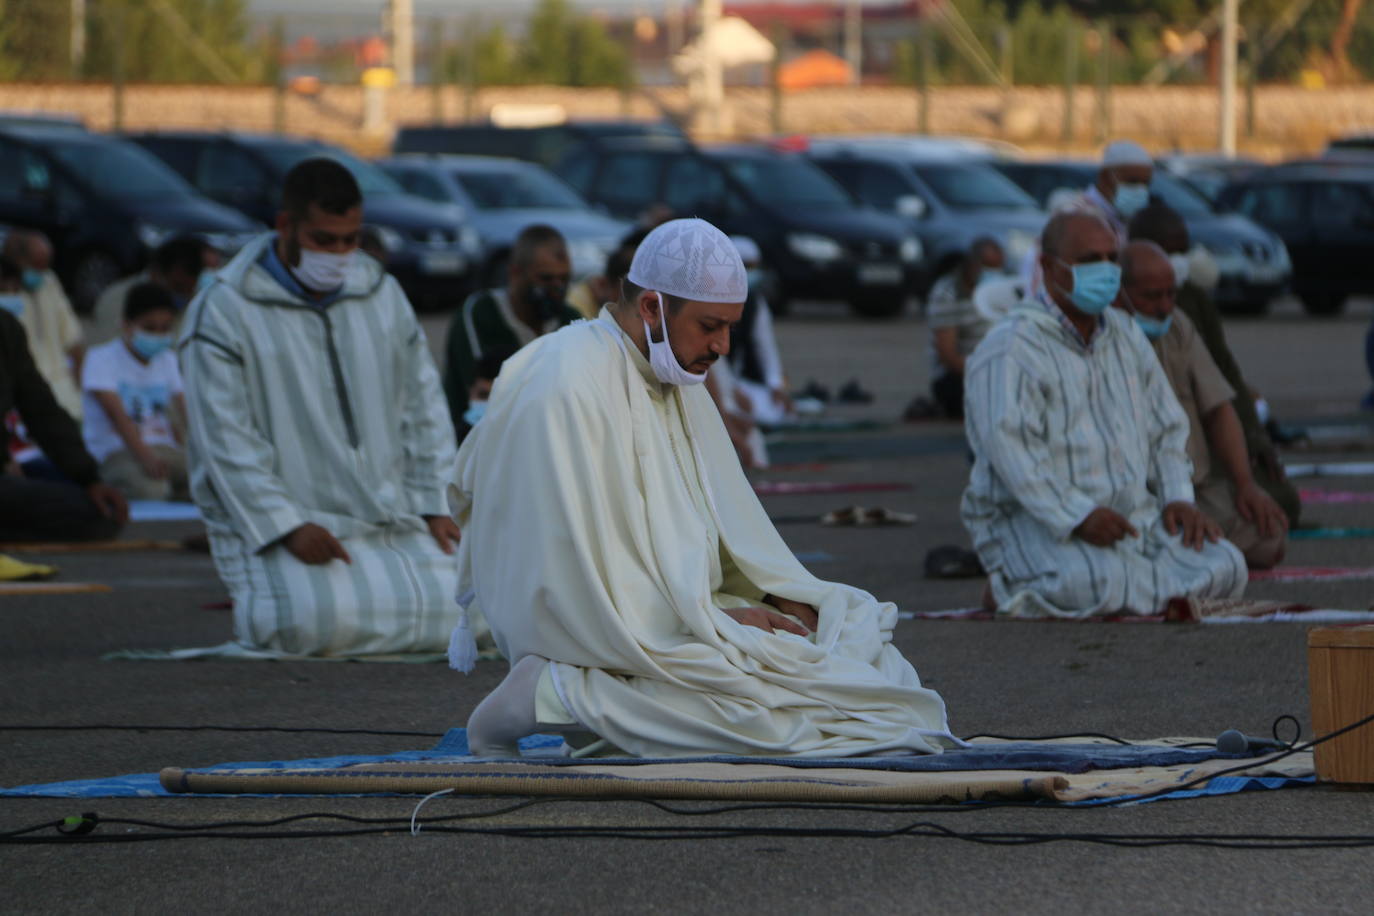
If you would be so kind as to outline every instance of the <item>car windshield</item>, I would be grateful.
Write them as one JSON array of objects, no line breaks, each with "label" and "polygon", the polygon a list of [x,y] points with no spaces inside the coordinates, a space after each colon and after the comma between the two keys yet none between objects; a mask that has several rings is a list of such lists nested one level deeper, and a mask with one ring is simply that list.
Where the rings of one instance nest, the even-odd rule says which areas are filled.
[{"label": "car windshield", "polygon": [[1209,216],[1214,212],[1203,196],[1181,180],[1157,169],[1151,184],[1150,192],[1185,218]]},{"label": "car windshield", "polygon": [[848,209],[856,205],[842,188],[817,167],[798,157],[788,156],[739,156],[719,158],[731,176],[740,182],[756,199],[765,204],[785,208],[807,207],[819,209]]},{"label": "car windshield", "polygon": [[555,178],[534,169],[512,169],[508,170],[455,170],[451,172],[452,178],[459,183],[477,208],[481,210],[525,209],[549,209],[584,210],[589,206],[570,188]]},{"label": "car windshield", "polygon": [[258,147],[268,160],[284,173],[301,161],[309,157],[323,156],[336,160],[349,169],[355,177],[364,196],[404,194],[402,188],[378,167],[342,150],[320,145],[288,143],[268,144]]},{"label": "car windshield", "polygon": [[115,140],[53,143],[49,148],[60,161],[87,182],[99,193],[115,197],[190,196],[196,194],[183,179],[157,158],[133,143]]},{"label": "car windshield", "polygon": [[929,166],[916,165],[916,172],[942,202],[956,210],[1007,209],[1037,209],[1036,201],[1004,175],[987,166],[953,164]]}]

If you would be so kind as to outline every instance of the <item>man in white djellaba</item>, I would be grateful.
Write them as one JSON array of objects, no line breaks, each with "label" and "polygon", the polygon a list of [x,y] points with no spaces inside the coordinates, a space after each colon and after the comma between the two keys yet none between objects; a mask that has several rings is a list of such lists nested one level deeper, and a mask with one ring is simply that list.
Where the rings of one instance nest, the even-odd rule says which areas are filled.
[{"label": "man in white djellaba", "polygon": [[1126,314],[1110,307],[1120,290],[1117,241],[1110,227],[1093,213],[1068,212],[1055,215],[1043,230],[1041,264],[1046,287],[1000,320],[969,359],[965,385],[966,430],[975,461],[962,504],[962,518],[990,580],[986,599],[1002,615],[1018,617],[1084,617],[1121,614],[1150,615],[1164,612],[1172,600],[1239,598],[1247,584],[1246,560],[1196,506],[1187,446],[1189,423],[1146,337]]},{"label": "man in white djellaba", "polygon": [[[484,615],[512,671],[468,719],[469,745],[479,756],[514,756],[519,737],[538,731],[590,732],[627,754],[650,758],[714,754],[828,757],[886,753],[936,753],[953,743],[941,697],[921,684],[916,672],[890,642],[898,610],[858,589],[817,579],[800,564],[774,529],[743,473],[712,400],[700,384],[715,361],[729,352],[730,325],[739,320],[748,289],[744,266],[729,238],[705,221],[685,218],[660,225],[641,243],[615,306],[530,344],[504,365],[484,419],[460,449],[453,497],[463,536],[459,551],[460,599],[470,617]],[[474,654],[466,617],[450,647],[455,667],[469,668]]]}]

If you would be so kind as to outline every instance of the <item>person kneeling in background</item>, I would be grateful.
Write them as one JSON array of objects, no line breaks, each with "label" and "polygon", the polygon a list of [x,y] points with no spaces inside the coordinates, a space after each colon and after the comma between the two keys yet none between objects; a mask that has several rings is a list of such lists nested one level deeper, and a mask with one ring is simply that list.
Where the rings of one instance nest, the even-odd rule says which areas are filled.
[{"label": "person kneeling in background", "polygon": [[170,346],[178,315],[173,295],[162,286],[147,282],[131,289],[125,303],[122,336],[90,350],[81,373],[84,404],[83,434],[89,451],[100,463],[102,476],[136,500],[188,499],[186,458],[180,434],[185,427],[185,405],[177,359]]}]

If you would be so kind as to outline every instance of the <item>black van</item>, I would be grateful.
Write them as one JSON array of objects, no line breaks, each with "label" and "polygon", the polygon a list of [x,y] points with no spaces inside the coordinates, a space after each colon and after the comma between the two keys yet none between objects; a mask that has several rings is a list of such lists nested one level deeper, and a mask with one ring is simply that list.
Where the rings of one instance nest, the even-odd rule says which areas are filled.
[{"label": "black van", "polygon": [[777,280],[768,300],[777,312],[785,311],[789,299],[845,300],[854,313],[872,318],[900,314],[912,289],[921,259],[921,243],[899,218],[861,207],[845,190],[805,157],[756,145],[736,144],[700,148],[679,139],[626,139],[585,147],[569,156],[558,170],[561,177],[614,216],[634,220],[655,206],[666,206],[674,215],[703,217],[728,233],[748,236],[759,245],[765,263]]},{"label": "black van", "polygon": [[173,234],[196,234],[230,255],[265,226],[234,210],[204,197],[158,159],[132,143],[71,125],[15,124],[0,125],[0,223],[41,230],[54,244],[54,268],[78,311],[89,311],[101,291],[114,280],[142,269],[150,252]]},{"label": "black van", "polygon": [[280,202],[281,187],[287,172],[300,161],[311,156],[328,156],[342,163],[354,174],[364,197],[364,217],[386,251],[386,265],[417,309],[455,308],[470,291],[482,253],[481,239],[464,213],[408,193],[378,167],[345,151],[315,140],[273,135],[179,131],[131,135],[131,139],[164,161],[209,196],[260,220],[273,221]]},{"label": "black van", "polygon": [[403,126],[398,129],[393,145],[393,153],[467,154],[519,159],[534,162],[554,171],[570,155],[582,148],[621,138],[654,138],[680,140],[686,137],[677,126],[667,121],[587,120],[533,127],[505,127],[489,124]]}]

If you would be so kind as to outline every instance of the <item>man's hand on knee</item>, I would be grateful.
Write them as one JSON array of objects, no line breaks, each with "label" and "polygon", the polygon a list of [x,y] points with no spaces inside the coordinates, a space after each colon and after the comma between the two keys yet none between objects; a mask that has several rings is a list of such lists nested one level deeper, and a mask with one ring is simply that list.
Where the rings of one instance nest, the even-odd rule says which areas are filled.
[{"label": "man's hand on knee", "polygon": [[1198,551],[1202,550],[1206,542],[1216,543],[1221,537],[1221,528],[1192,504],[1184,502],[1174,502],[1166,506],[1163,512],[1163,518],[1166,529],[1171,536],[1182,531],[1182,540],[1185,545]]},{"label": "man's hand on knee", "polygon": [[765,604],[770,605],[783,613],[797,618],[807,627],[813,631],[818,627],[819,621],[817,610],[810,605],[768,594],[763,600]]},{"label": "man's hand on knee", "polygon": [[127,523],[129,515],[129,507],[124,495],[118,490],[104,483],[98,482],[89,485],[86,489],[88,497],[101,513],[107,518],[122,526]]},{"label": "man's hand on knee", "polygon": [[351,558],[341,542],[327,529],[312,523],[307,523],[294,530],[283,539],[283,544],[290,553],[303,563],[310,565],[324,565],[337,558],[351,565]]},{"label": "man's hand on knee", "polygon": [[810,633],[805,627],[774,609],[761,607],[748,607],[722,610],[742,625],[755,627],[772,633],[780,630],[805,637]]},{"label": "man's hand on knee", "polygon": [[1109,547],[1127,537],[1138,537],[1138,532],[1125,517],[1111,509],[1104,507],[1097,507],[1073,531],[1074,535],[1094,546]]},{"label": "man's hand on knee", "polygon": [[439,546],[446,554],[452,554],[461,538],[460,529],[451,517],[443,515],[432,515],[424,517],[432,535]]}]

